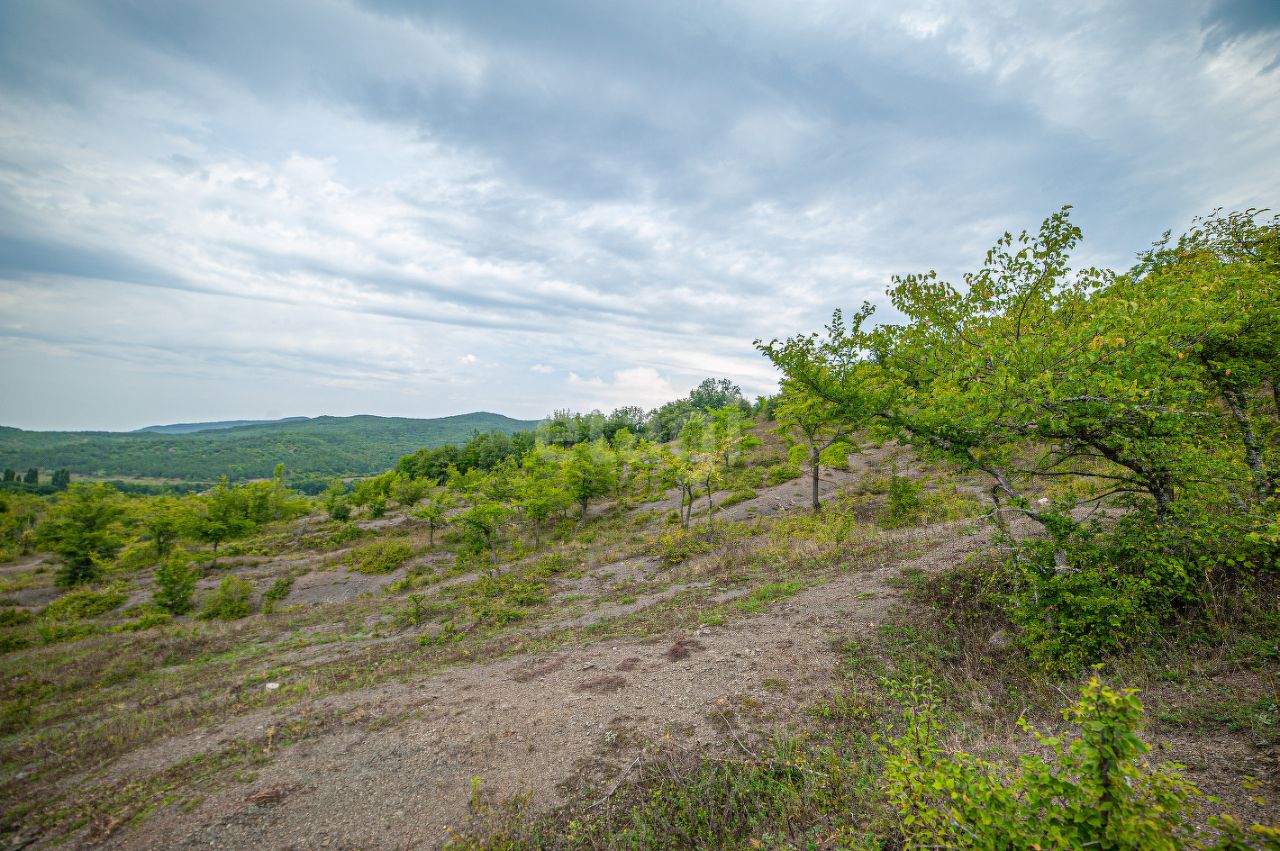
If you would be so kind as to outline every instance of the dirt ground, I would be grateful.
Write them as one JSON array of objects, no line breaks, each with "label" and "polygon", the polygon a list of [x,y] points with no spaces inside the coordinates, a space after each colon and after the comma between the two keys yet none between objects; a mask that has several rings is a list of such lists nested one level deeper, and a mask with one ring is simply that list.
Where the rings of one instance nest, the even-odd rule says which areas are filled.
[{"label": "dirt ground", "polygon": [[[887,583],[907,565],[929,571],[951,564],[982,543],[984,535],[952,538],[923,558],[856,571],[802,592],[763,615],[719,627],[702,627],[692,633],[628,642],[607,641],[584,648],[455,669],[418,682],[396,683],[328,699],[320,709],[342,709],[343,725],[280,752],[253,780],[210,796],[189,812],[159,812],[136,830],[111,837],[107,848],[421,848],[439,845],[466,820],[472,777],[499,796],[533,792],[535,806],[553,806],[576,781],[602,782],[628,767],[645,743],[666,740],[684,748],[723,751],[750,747],[760,734],[802,723],[801,708],[834,682],[833,637],[853,635],[883,622],[900,592]],[[141,770],[155,770],[157,760],[189,755],[194,743],[168,743],[127,760]],[[279,721],[265,715],[238,719],[233,726],[208,731],[201,738],[212,744]]]}]

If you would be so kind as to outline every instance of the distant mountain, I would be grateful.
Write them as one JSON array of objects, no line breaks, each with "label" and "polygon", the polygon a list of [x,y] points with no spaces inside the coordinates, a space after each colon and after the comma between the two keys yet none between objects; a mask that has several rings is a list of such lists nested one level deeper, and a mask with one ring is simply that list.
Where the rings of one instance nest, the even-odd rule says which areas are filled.
[{"label": "distant mountain", "polygon": [[244,425],[225,423],[181,424],[125,433],[97,432],[40,432],[0,427],[0,467],[24,470],[32,466],[44,469],[67,469],[74,474],[111,478],[159,478],[204,482],[225,474],[233,480],[269,477],[276,463],[283,463],[291,480],[375,473],[393,466],[399,457],[421,448],[464,442],[475,432],[497,430],[508,434],[537,427],[537,420],[518,420],[494,413],[480,412],[434,419],[395,418],[371,416],[297,418]]},{"label": "distant mountain", "polygon": [[148,432],[170,434],[182,434],[241,427],[242,426],[297,422],[304,421],[311,418],[299,416],[272,420],[241,420],[155,425],[137,429],[130,433]]}]

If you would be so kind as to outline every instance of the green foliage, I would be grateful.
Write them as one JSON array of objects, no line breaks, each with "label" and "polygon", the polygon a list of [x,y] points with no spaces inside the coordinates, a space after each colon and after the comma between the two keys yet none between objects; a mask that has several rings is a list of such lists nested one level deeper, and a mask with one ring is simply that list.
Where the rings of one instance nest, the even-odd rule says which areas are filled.
[{"label": "green foliage", "polygon": [[102,564],[114,557],[123,542],[119,521],[124,512],[117,492],[108,485],[77,485],[72,486],[56,500],[37,531],[37,539],[41,545],[58,554],[62,560],[55,579],[60,587],[69,588],[92,580],[100,573]]},{"label": "green foliage", "polygon": [[997,765],[964,753],[948,754],[942,749],[934,702],[919,690],[912,695],[901,734],[886,742],[884,777],[887,793],[900,818],[906,847],[1074,849],[1092,847],[1107,849],[1259,848],[1280,837],[1280,831],[1256,827],[1251,837],[1229,820],[1216,820],[1213,825],[1226,831],[1222,838],[1196,828],[1195,815],[1204,798],[1175,765],[1152,766],[1144,759],[1151,748],[1139,737],[1144,713],[1134,690],[1116,692],[1093,676],[1081,690],[1079,701],[1062,714],[1078,731],[1072,738],[1041,735],[1024,723],[1043,754],[1024,755],[1016,766]]},{"label": "green foliage", "polygon": [[330,518],[343,523],[350,518],[351,510],[347,495],[348,489],[345,483],[340,479],[332,479],[321,495],[321,504]]},{"label": "green foliage", "polygon": [[723,498],[719,504],[718,508],[723,509],[757,498],[758,494],[753,488],[742,488],[734,491],[727,497]]},{"label": "green foliage", "polygon": [[889,480],[887,492],[887,510],[882,524],[889,529],[917,525],[924,519],[920,497],[924,484],[904,476],[899,476],[895,470]]},{"label": "green foliage", "polygon": [[766,472],[765,481],[770,486],[775,486],[801,477],[804,473],[799,466],[789,463],[783,463],[770,466]]},{"label": "green foliage", "polygon": [[192,610],[194,592],[202,573],[184,554],[175,554],[159,565],[155,570],[154,579],[156,587],[153,593],[153,602],[161,609],[173,615],[182,615]]},{"label": "green foliage", "polygon": [[795,581],[767,583],[755,589],[746,597],[736,602],[735,606],[741,611],[752,614],[757,614],[762,612],[773,602],[793,596],[804,587],[803,583]]},{"label": "green foliage", "polygon": [[96,592],[86,589],[78,589],[66,593],[49,604],[41,614],[42,618],[58,621],[92,618],[106,613],[120,606],[129,597],[126,593],[119,591],[108,591]]},{"label": "green foliage", "polygon": [[656,554],[668,565],[680,564],[698,555],[710,552],[715,548],[713,542],[708,540],[705,534],[692,532],[686,528],[665,530],[656,537],[655,544]]},{"label": "green foliage", "polygon": [[293,577],[282,577],[275,581],[262,596],[263,605],[262,610],[266,615],[273,612],[277,604],[284,601],[288,596],[292,588],[293,582]]},{"label": "green foliage", "polygon": [[199,617],[205,619],[235,620],[249,615],[252,611],[252,598],[254,587],[250,582],[234,575],[228,575],[223,578],[217,589],[205,598]]},{"label": "green foliage", "polygon": [[413,556],[414,552],[412,545],[404,541],[392,539],[379,539],[371,542],[355,549],[344,558],[344,562],[349,565],[350,571],[374,575],[390,573]]},{"label": "green foliage", "polygon": [[0,608],[0,627],[5,627],[20,626],[29,623],[34,617],[29,610],[20,608]]}]

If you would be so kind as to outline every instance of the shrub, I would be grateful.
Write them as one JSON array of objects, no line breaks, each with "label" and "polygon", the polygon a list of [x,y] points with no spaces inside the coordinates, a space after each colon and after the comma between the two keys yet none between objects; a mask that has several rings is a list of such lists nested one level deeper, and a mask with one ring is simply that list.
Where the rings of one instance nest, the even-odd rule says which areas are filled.
[{"label": "shrub", "polygon": [[128,598],[126,593],[118,591],[110,591],[96,592],[88,590],[75,590],[67,593],[50,603],[42,614],[43,618],[54,621],[63,620],[75,620],[94,617],[110,611],[121,605]]},{"label": "shrub", "polygon": [[114,628],[112,632],[135,632],[144,630],[168,623],[172,620],[172,615],[165,611],[150,611],[144,613],[137,619],[120,625]]},{"label": "shrub", "polygon": [[733,492],[722,500],[717,507],[717,509],[723,509],[753,499],[757,498],[758,494],[753,488],[741,488]]},{"label": "shrub", "polygon": [[221,582],[216,590],[206,599],[200,615],[201,619],[235,620],[249,615],[252,611],[251,600],[254,589],[252,583],[233,575],[227,575]]},{"label": "shrub", "polygon": [[413,548],[408,542],[397,540],[378,540],[353,550],[344,560],[352,571],[368,574],[385,574],[393,571],[413,556]]},{"label": "shrub", "polygon": [[175,554],[156,568],[154,576],[156,588],[153,594],[153,602],[161,609],[173,615],[183,615],[193,608],[192,598],[201,573],[200,569],[189,562],[183,555]]},{"label": "shrub", "polygon": [[923,515],[920,497],[923,487],[922,483],[913,481],[906,477],[897,475],[896,470],[889,480],[887,494],[887,511],[882,523],[886,528],[897,528],[920,524]]},{"label": "shrub", "polygon": [[766,473],[766,483],[771,486],[775,486],[800,477],[804,473],[799,466],[789,463],[781,463],[769,467]]},{"label": "shrub", "polygon": [[263,595],[263,613],[268,614],[274,611],[276,604],[286,599],[291,590],[293,582],[293,577],[283,577],[276,580]]},{"label": "shrub", "polygon": [[1144,758],[1151,748],[1139,737],[1144,714],[1134,690],[1113,691],[1094,675],[1082,689],[1079,700],[1062,715],[1078,729],[1073,738],[1043,736],[1024,723],[1048,758],[1035,754],[1023,756],[1016,767],[993,764],[966,753],[948,754],[940,746],[934,702],[917,690],[905,715],[905,730],[886,744],[884,778],[889,799],[899,814],[906,847],[1073,849],[1091,847],[1116,849],[1257,848],[1280,839],[1280,831],[1256,825],[1245,832],[1229,816],[1209,820],[1222,834],[1214,845],[1192,819],[1203,799],[1199,790],[1182,776],[1177,765],[1151,766]]},{"label": "shrub", "polygon": [[704,533],[676,528],[661,533],[657,538],[655,543],[657,554],[665,562],[670,565],[680,564],[695,556],[709,552],[713,549],[712,543],[707,540]]},{"label": "shrub", "polygon": [[32,613],[26,609],[20,609],[5,608],[0,610],[0,627],[20,626],[30,622],[33,618]]}]

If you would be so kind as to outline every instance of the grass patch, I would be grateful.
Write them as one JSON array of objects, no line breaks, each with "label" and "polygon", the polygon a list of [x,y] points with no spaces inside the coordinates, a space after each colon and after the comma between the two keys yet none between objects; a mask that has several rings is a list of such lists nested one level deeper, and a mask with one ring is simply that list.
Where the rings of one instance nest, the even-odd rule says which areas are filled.
[{"label": "grass patch", "polygon": [[379,575],[392,572],[414,555],[414,547],[406,541],[384,539],[375,541],[357,548],[347,555],[343,560],[351,571],[365,574]]}]

